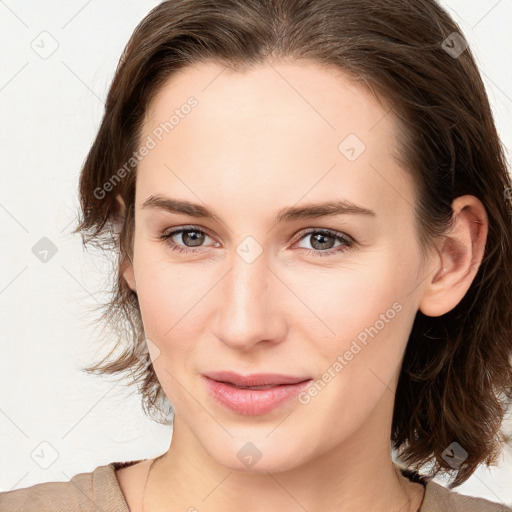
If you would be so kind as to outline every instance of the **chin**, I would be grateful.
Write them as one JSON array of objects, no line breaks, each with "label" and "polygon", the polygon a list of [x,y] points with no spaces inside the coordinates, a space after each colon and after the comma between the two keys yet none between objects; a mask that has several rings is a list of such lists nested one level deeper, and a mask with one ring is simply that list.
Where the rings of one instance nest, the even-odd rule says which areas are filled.
[{"label": "chin", "polygon": [[229,430],[233,437],[227,434],[218,439],[213,436],[208,436],[203,446],[210,456],[219,464],[234,471],[254,474],[277,473],[292,470],[310,458],[314,457],[313,453],[306,453],[303,447],[307,445],[311,446],[311,441],[303,440],[289,432],[279,435],[278,429],[272,431],[275,427],[270,428],[266,426],[252,436],[245,428],[243,435],[235,436],[233,431]]}]

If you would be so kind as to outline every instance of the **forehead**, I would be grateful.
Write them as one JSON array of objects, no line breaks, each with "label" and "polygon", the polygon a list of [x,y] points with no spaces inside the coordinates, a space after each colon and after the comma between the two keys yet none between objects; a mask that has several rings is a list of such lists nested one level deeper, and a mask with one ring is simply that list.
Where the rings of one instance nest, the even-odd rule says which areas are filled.
[{"label": "forehead", "polygon": [[[343,120],[354,130],[360,129],[361,134],[378,121],[390,110],[384,99],[371,93],[364,83],[335,66],[308,60],[261,64],[243,71],[235,71],[215,62],[206,62],[186,66],[173,74],[156,93],[147,110],[145,120],[147,126],[160,121],[162,114],[172,113],[175,108],[179,109],[191,95],[201,100],[201,111],[206,122],[208,115],[214,115],[217,121],[238,119],[241,123],[252,117],[261,117],[266,114],[273,121],[285,122],[299,116],[310,119],[312,128],[320,127],[329,128],[334,131],[343,127],[339,122]],[[392,122],[389,118],[388,125]]]},{"label": "forehead", "polygon": [[[354,202],[373,202],[372,207],[396,211],[400,207],[407,209],[411,207],[412,184],[395,159],[397,127],[388,107],[367,89],[339,69],[312,62],[288,63],[261,65],[244,72],[233,72],[218,64],[209,63],[185,67],[169,79],[154,97],[148,109],[143,128],[143,138],[153,135],[160,126],[161,139],[139,166],[140,185],[146,195],[156,192],[151,189],[155,182],[192,199],[185,183],[193,184],[195,195],[208,196],[208,190],[227,195],[236,191],[238,196],[244,191],[274,204],[277,197],[284,204],[294,204],[307,195],[307,200],[326,200],[345,197]],[[195,98],[195,107],[189,108],[190,98]],[[242,207],[247,197],[239,200]],[[280,196],[275,193],[276,187],[280,189]]]}]

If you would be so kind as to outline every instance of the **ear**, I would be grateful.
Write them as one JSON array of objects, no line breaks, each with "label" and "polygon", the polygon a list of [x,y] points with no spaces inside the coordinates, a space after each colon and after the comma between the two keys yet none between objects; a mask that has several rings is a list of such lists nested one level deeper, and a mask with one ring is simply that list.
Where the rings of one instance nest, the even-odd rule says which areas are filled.
[{"label": "ear", "polygon": [[479,199],[471,195],[464,195],[455,199],[452,204],[454,223],[453,228],[443,236],[441,244],[437,251],[438,255],[434,262],[434,268],[439,269],[425,287],[419,306],[420,311],[424,314],[431,317],[440,316],[452,310],[462,299],[471,285],[483,258],[488,230],[488,218],[485,208]]},{"label": "ear", "polygon": [[[132,261],[124,261],[125,269],[123,273],[123,276],[127,283],[130,289],[136,293],[136,285],[134,273],[133,265]],[[125,218],[126,208],[124,201],[121,196],[117,193],[116,199],[120,206],[120,215],[123,219]]]}]

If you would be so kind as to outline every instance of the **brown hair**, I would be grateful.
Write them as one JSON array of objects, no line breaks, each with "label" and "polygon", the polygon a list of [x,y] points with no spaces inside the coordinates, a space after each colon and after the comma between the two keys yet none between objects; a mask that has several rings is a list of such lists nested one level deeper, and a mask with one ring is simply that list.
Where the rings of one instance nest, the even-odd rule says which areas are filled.
[{"label": "brown hair", "polygon": [[[501,432],[501,423],[512,398],[512,293],[512,247],[510,203],[511,182],[482,81],[470,49],[465,47],[460,28],[434,0],[220,0],[176,0],[159,3],[137,26],[120,60],[109,91],[101,126],[80,173],[81,219],[74,232],[81,232],[84,245],[93,244],[118,254],[112,300],[103,305],[102,321],[114,334],[115,346],[107,357],[84,371],[106,374],[132,374],[140,386],[145,413],[164,412],[162,423],[169,423],[171,410],[147,354],[137,295],[128,288],[122,273],[132,258],[136,165],[131,161],[140,143],[140,129],[149,103],[166,80],[182,67],[210,60],[238,72],[273,59],[294,61],[305,59],[336,66],[386,100],[401,128],[399,155],[405,169],[413,175],[418,192],[415,220],[423,255],[451,225],[453,199],[471,193],[484,203],[490,224],[483,261],[467,294],[453,310],[439,317],[427,317],[418,310],[404,357],[396,395],[392,427],[392,443],[404,463],[413,470],[433,461],[431,472],[457,472],[451,487],[463,484],[481,463],[494,464],[500,452],[500,443],[511,439]],[[457,441],[468,454],[456,467],[445,460],[442,452]],[[127,206],[124,218],[114,197],[119,193]],[[112,360],[108,359],[119,346],[123,351]]]}]

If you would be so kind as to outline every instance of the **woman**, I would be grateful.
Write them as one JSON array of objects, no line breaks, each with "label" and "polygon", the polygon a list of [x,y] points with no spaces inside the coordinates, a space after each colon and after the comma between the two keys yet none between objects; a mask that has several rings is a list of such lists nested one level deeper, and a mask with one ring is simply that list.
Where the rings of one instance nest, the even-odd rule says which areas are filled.
[{"label": "woman", "polygon": [[[0,495],[1,510],[116,510],[146,512],[165,510],[234,511],[276,510],[397,511],[512,510],[506,504],[462,496],[451,489],[468,479],[480,464],[494,464],[505,436],[500,425],[512,397],[511,269],[510,180],[482,81],[458,26],[433,0],[178,0],[160,3],[137,27],[121,59],[108,96],[102,124],[82,170],[80,185],[82,217],[78,230],[86,243],[111,244],[120,257],[115,294],[102,319],[125,331],[131,342],[119,357],[91,366],[87,371],[130,374],[139,385],[147,414],[174,427],[170,448],[159,458],[105,465],[67,481],[46,483]],[[456,476],[449,490],[431,480],[441,472]],[[432,463],[429,475],[419,470]]]}]

